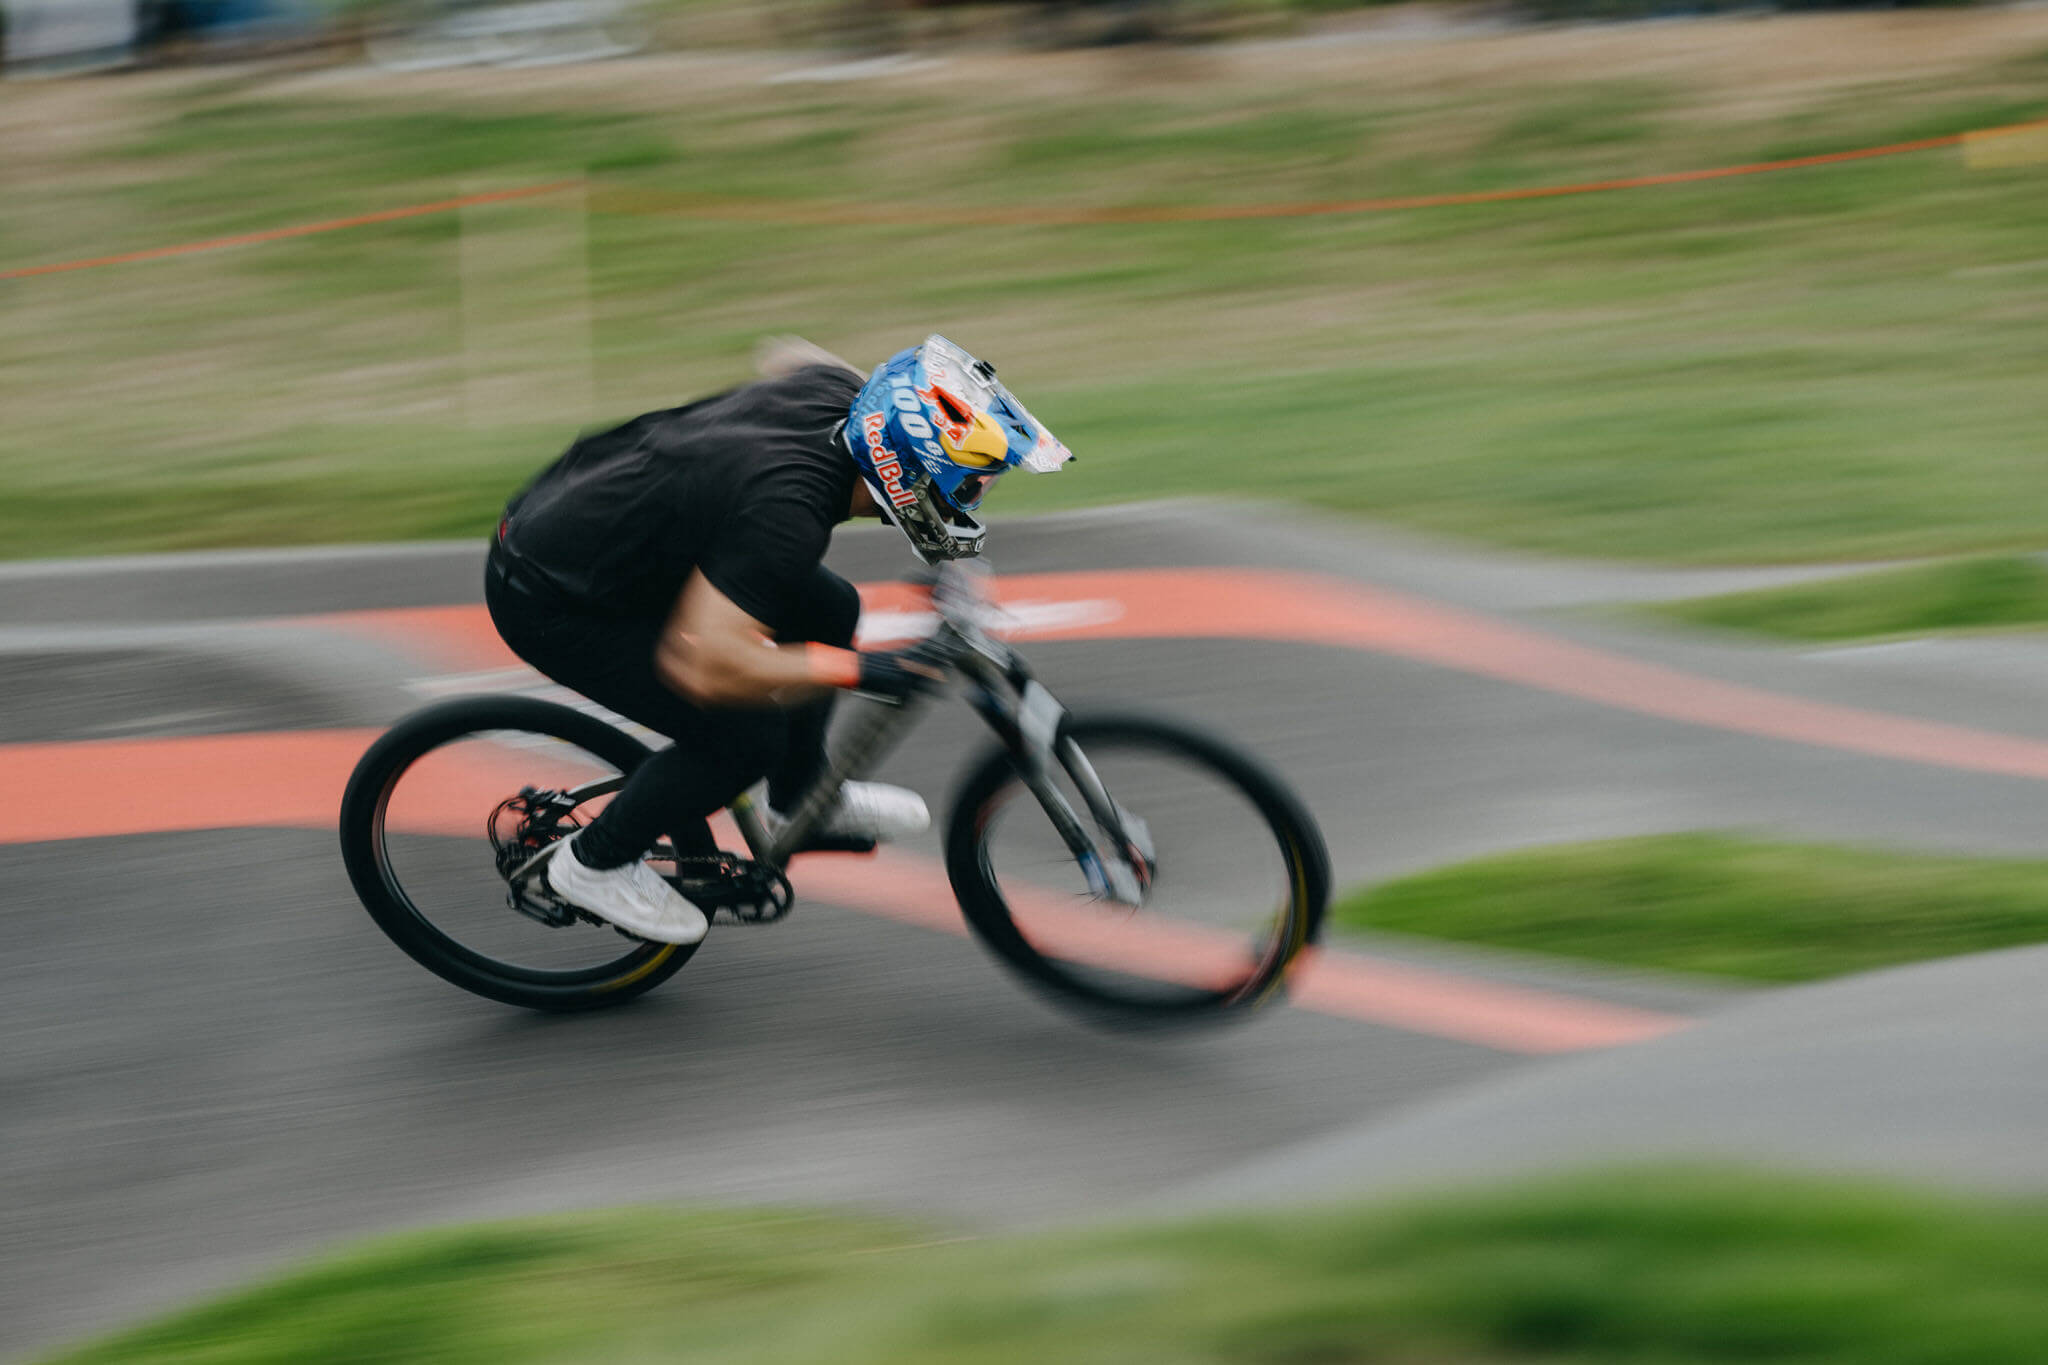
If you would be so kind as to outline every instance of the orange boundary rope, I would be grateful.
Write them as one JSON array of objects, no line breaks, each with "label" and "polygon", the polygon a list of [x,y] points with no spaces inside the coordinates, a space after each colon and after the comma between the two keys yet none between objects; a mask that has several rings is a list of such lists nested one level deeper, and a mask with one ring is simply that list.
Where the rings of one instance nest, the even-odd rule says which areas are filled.
[{"label": "orange boundary rope", "polygon": [[565,180],[400,207],[347,217],[90,258],[0,271],[0,280],[59,273],[263,243],[456,210],[466,206],[540,196],[581,185],[581,180]]},{"label": "orange boundary rope", "polygon": [[[1964,140],[2048,127],[2048,119],[1865,148],[1730,166],[1568,184],[1369,199],[1233,205],[1136,205],[1081,209],[996,208],[984,210],[899,209],[857,204],[673,195],[652,191],[612,191],[593,206],[601,210],[794,225],[862,225],[1033,226],[1216,221],[1338,215],[1520,201],[1705,181],[1914,153],[1960,145]],[[38,276],[257,244],[450,211],[467,206],[547,195],[580,185],[580,179],[559,181],[400,207],[360,215],[91,258],[0,271],[0,281]]]},{"label": "orange boundary rope", "polygon": [[813,225],[835,224],[985,226],[1037,226],[1241,220],[1349,214],[1527,200],[1710,180],[1931,150],[1959,144],[1968,135],[1959,133],[1882,146],[1740,165],[1569,184],[1370,199],[1230,205],[1132,205],[1085,209],[998,208],[986,210],[895,209],[848,203],[836,204],[619,191],[602,195],[592,207],[625,213],[671,213],[688,217]]}]

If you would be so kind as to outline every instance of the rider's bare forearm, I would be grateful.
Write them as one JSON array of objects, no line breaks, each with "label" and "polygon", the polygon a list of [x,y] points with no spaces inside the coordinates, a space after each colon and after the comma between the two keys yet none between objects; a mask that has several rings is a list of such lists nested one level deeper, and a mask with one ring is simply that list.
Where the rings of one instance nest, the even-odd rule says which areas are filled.
[{"label": "rider's bare forearm", "polygon": [[858,680],[858,663],[852,651],[801,644],[778,645],[758,636],[750,640],[692,636],[671,631],[663,640],[657,653],[656,670],[665,684],[691,702],[707,708],[757,707],[801,703],[835,686],[850,686]]},{"label": "rider's bare forearm", "polygon": [[797,704],[835,688],[852,688],[860,683],[860,656],[851,650],[797,642],[776,644],[767,623],[745,612],[708,581],[701,570],[693,574],[663,628],[656,651],[655,668],[664,684],[691,702],[707,708],[734,708]]}]

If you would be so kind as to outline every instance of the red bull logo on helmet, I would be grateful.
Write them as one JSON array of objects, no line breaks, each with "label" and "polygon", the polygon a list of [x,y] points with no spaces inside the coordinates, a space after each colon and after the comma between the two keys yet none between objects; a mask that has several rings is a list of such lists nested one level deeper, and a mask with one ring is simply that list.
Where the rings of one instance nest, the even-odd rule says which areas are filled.
[{"label": "red bull logo on helmet", "polygon": [[915,503],[915,494],[905,485],[901,464],[883,440],[887,418],[881,414],[869,414],[863,419],[862,428],[868,451],[876,474],[882,485],[885,494],[893,505],[899,508],[909,507]]}]

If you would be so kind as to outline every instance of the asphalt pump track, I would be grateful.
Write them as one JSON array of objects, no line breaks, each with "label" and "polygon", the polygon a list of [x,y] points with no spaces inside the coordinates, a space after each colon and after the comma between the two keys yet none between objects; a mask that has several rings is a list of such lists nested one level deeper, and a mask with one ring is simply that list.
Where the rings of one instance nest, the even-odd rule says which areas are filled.
[{"label": "asphalt pump track", "polygon": [[[719,932],[680,977],[629,1009],[558,1020],[466,997],[404,959],[367,921],[342,875],[331,825],[342,776],[377,729],[434,696],[537,685],[494,641],[480,612],[481,545],[435,545],[60,562],[0,568],[0,759],[12,798],[0,816],[10,949],[1,962],[0,1353],[13,1355],[160,1308],[348,1236],[450,1219],[653,1200],[838,1204],[916,1215],[969,1233],[1125,1212],[1334,1197],[1604,1159],[1682,1154],[1873,1170],[2002,1189],[2048,1187],[2048,949],[1993,954],[1790,991],[1760,992],[1393,940],[1339,938],[1301,979],[1294,1004],[1246,1027],[1173,1040],[1090,1032],[1016,987],[959,930],[928,842],[798,875],[799,908],[779,927]],[[1177,504],[1002,523],[993,534],[1002,599],[1036,666],[1064,700],[1156,706],[1221,729],[1291,776],[1325,825],[1341,886],[1523,844],[1701,827],[2005,854],[2039,853],[2048,811],[2048,724],[2037,704],[2048,648],[2008,639],[1801,652],[1662,632],[1594,608],[1812,573],[1642,570],[1484,554],[1349,522]],[[868,592],[871,639],[918,629],[893,535],[847,531],[832,562]],[[941,802],[979,727],[964,712],[936,714],[883,772]]]}]

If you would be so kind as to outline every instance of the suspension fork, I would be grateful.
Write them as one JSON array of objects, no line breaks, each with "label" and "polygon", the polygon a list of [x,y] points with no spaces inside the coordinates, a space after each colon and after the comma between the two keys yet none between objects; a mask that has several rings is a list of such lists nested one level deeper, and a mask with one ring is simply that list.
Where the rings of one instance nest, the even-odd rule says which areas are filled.
[{"label": "suspension fork", "polygon": [[[1068,712],[1013,656],[1001,671],[990,661],[976,659],[963,669],[981,685],[976,707],[1013,749],[1024,782],[1083,871],[1093,892],[1129,905],[1140,905],[1149,875],[1149,856],[1134,839],[1125,813],[1109,795],[1094,768],[1076,742],[1063,732]],[[1107,857],[1058,784],[1056,771],[1065,771],[1095,824],[1113,841]],[[1007,702],[996,686],[999,679],[1015,699]]]}]

